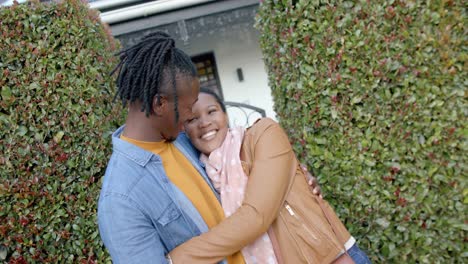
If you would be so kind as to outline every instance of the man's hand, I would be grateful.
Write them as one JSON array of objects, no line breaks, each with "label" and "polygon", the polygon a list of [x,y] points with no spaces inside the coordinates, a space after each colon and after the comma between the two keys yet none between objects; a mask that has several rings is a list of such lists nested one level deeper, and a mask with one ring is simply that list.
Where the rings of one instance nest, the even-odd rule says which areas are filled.
[{"label": "man's hand", "polygon": [[321,198],[323,199],[323,196],[322,196],[320,187],[316,178],[309,172],[307,168],[304,164],[300,164],[301,168],[305,174],[308,180],[308,183],[310,187],[313,194],[317,195]]}]

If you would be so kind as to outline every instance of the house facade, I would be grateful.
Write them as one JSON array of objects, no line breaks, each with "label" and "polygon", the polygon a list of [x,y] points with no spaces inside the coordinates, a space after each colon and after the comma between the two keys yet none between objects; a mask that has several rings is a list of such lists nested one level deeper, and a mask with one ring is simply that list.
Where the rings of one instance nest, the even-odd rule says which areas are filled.
[{"label": "house facade", "polygon": [[[100,10],[102,20],[110,25],[112,33],[126,47],[136,43],[144,36],[158,30],[162,30],[168,33],[176,39],[176,45],[191,56],[197,67],[202,86],[210,88],[216,91],[227,101],[248,104],[265,110],[266,116],[275,118],[271,93],[268,83],[266,71],[258,41],[259,33],[254,27],[255,18],[259,2],[258,0],[229,0],[223,1],[201,0],[161,0],[157,1],[107,0],[90,1],[90,6]],[[229,114],[232,124],[236,124],[236,116],[246,109],[236,110],[232,109]],[[256,119],[254,113],[251,118]]]}]

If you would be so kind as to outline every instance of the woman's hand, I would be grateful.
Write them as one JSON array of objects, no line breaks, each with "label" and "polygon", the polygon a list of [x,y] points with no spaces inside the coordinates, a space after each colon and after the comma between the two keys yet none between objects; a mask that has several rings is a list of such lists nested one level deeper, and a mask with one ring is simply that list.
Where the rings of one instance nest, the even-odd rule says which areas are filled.
[{"label": "woman's hand", "polygon": [[309,172],[307,168],[304,164],[300,164],[301,168],[305,174],[307,178],[308,182],[309,185],[313,194],[317,195],[321,198],[323,199],[323,197],[321,193],[321,189],[315,176],[314,176]]}]

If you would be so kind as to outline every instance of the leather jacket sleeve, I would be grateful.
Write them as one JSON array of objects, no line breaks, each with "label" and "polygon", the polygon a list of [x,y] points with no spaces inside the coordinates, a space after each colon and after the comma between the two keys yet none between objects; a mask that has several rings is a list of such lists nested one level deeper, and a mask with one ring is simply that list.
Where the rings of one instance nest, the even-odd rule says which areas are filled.
[{"label": "leather jacket sleeve", "polygon": [[278,215],[290,186],[297,164],[294,154],[286,134],[278,124],[270,119],[260,119],[245,136],[243,148],[247,148],[253,161],[252,163],[243,203],[235,213],[207,232],[184,243],[173,250],[169,254],[175,264],[184,263],[215,263],[237,252],[266,232]]}]

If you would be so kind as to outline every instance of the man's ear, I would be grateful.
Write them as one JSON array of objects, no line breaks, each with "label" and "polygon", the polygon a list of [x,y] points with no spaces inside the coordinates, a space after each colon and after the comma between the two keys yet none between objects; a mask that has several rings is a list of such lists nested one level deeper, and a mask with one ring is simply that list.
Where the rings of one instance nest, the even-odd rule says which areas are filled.
[{"label": "man's ear", "polygon": [[166,95],[159,95],[159,98],[157,94],[153,99],[152,106],[153,110],[155,115],[159,117],[163,116],[167,111],[168,107],[168,99]]}]

